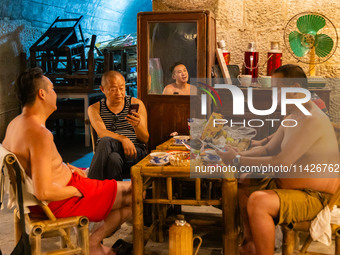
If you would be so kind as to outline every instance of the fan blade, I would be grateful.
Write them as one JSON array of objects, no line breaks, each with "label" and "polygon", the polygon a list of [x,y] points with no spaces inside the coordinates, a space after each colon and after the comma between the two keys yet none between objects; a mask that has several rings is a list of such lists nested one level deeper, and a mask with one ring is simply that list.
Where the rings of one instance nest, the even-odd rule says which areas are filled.
[{"label": "fan blade", "polygon": [[309,14],[307,15],[301,16],[297,21],[297,27],[299,31],[303,34],[311,34],[315,36],[318,31],[326,25],[326,21],[325,20],[322,16]]},{"label": "fan blade", "polygon": [[332,39],[332,38],[325,34],[317,34],[315,37],[315,51],[317,56],[321,57],[325,57],[332,51],[334,43]]},{"label": "fan blade", "polygon": [[289,34],[289,40],[290,46],[295,55],[299,57],[302,57],[308,53],[309,49],[309,48],[304,47],[301,43],[303,35],[296,31],[294,31]]}]

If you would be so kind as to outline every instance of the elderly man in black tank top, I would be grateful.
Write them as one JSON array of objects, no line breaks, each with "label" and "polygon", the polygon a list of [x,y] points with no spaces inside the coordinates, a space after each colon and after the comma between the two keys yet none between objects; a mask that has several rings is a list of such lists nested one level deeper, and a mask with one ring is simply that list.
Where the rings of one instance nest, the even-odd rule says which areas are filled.
[{"label": "elderly man in black tank top", "polygon": [[[122,180],[124,176],[129,176],[131,167],[147,155],[145,145],[148,141],[149,137],[147,126],[147,114],[145,106],[141,100],[125,95],[125,79],[119,72],[113,71],[107,71],[102,77],[102,84],[100,87],[101,91],[105,94],[105,98],[98,102],[92,105],[88,109],[88,113],[91,124],[97,133],[99,138],[95,154],[90,167],[89,178],[102,180],[109,179]],[[138,112],[129,115],[128,110],[131,104],[139,104],[139,108]]]}]

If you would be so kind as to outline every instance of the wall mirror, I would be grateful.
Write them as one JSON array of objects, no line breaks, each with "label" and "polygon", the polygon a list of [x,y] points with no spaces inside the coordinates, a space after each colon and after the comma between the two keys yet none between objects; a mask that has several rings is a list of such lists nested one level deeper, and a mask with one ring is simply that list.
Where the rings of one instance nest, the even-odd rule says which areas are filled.
[{"label": "wall mirror", "polygon": [[195,78],[210,78],[211,74],[212,66],[215,62],[215,46],[216,42],[215,23],[214,16],[208,11],[198,11],[158,12],[143,12],[138,14],[137,37],[137,50],[138,58],[137,71],[138,97],[143,101],[146,107],[148,115],[148,129],[150,134],[150,138],[148,143],[149,149],[154,149],[163,142],[169,139],[169,134],[175,131],[181,134],[188,134],[188,119],[192,117],[190,113],[190,103],[194,100],[198,101],[196,105],[200,105],[199,96],[192,96],[191,85],[189,95],[162,94],[165,86],[174,82],[172,75],[169,69],[176,62],[182,62],[185,66],[188,72],[189,80],[189,84],[194,85]]},{"label": "wall mirror", "polygon": [[148,94],[162,94],[166,85],[174,83],[175,81],[172,76],[170,69],[177,61],[183,63],[187,70],[188,78],[189,78],[188,82],[190,85],[190,77],[197,77],[197,22],[149,22],[148,27],[149,32],[148,34],[149,46],[148,51],[149,63],[149,81]]}]

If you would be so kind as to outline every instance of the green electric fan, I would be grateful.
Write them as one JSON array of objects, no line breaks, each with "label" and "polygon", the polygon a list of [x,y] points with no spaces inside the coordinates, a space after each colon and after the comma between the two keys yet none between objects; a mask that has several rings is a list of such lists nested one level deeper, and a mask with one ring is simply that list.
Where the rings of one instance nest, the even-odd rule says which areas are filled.
[{"label": "green electric fan", "polygon": [[296,15],[290,19],[285,28],[284,35],[284,42],[289,51],[298,61],[309,65],[310,76],[315,76],[315,65],[327,61],[335,53],[338,42],[338,36],[337,31],[333,23],[325,16],[321,14],[312,12],[304,12]]}]

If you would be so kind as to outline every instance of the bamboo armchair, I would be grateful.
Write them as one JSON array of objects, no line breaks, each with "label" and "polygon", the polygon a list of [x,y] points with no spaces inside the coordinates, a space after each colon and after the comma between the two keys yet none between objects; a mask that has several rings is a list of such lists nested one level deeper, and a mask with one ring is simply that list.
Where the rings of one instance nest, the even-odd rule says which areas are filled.
[{"label": "bamboo armchair", "polygon": [[[299,231],[308,232],[311,225],[311,221],[303,221],[305,222],[300,222],[292,224],[288,224],[282,225],[283,236],[282,255],[289,255],[293,254],[294,249],[295,245],[295,231]],[[335,255],[340,255],[340,225],[331,224],[332,234],[335,235]],[[332,197],[328,204],[330,211],[336,203],[340,198],[340,186]],[[308,253],[307,250],[312,241],[313,241],[310,235],[309,236],[303,245],[300,251],[300,254],[321,254],[319,253]]]},{"label": "bamboo armchair", "polygon": [[[14,191],[16,199],[17,200],[16,168],[20,168],[23,182],[23,190],[24,204],[25,207],[25,198],[29,197],[37,205],[42,209],[46,216],[47,217],[38,216],[31,213],[25,213],[26,228],[29,232],[29,236],[31,247],[31,253],[34,255],[40,255],[42,254],[47,255],[51,254],[55,255],[70,254],[78,254],[89,255],[89,237],[88,228],[89,220],[83,216],[70,217],[57,219],[46,204],[36,199],[25,187],[27,188],[27,179],[25,180],[25,175],[24,171],[18,162],[16,156],[4,149],[0,143],[0,155],[3,160],[0,164],[4,166],[7,171],[12,191]],[[41,247],[42,238],[57,237],[61,237],[61,248],[54,251],[42,252]],[[14,212],[14,218],[15,242],[17,243],[21,236],[20,221],[19,210],[15,209]],[[76,238],[71,238],[71,229],[73,228],[77,229]],[[3,186],[1,190],[1,194],[3,191]]]},{"label": "bamboo armchair", "polygon": [[[307,221],[303,222],[299,222],[294,224],[282,225],[283,236],[282,255],[288,255],[293,254],[295,243],[295,231],[309,232],[310,224],[311,226],[311,221]],[[340,255],[340,225],[332,225],[332,234],[335,235],[335,255]],[[307,250],[312,241],[310,234],[300,250],[300,254],[317,254],[315,253],[308,253]],[[340,186],[336,193],[332,197],[328,204],[330,211],[336,203],[340,198]],[[336,136],[338,143],[339,149],[340,151],[340,124],[336,123],[332,123]]]}]

